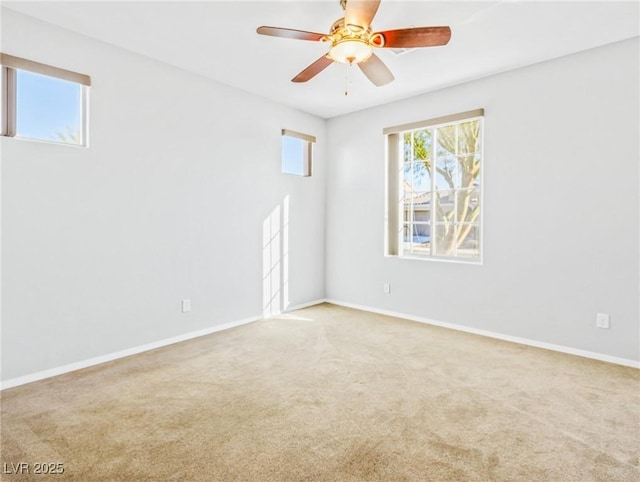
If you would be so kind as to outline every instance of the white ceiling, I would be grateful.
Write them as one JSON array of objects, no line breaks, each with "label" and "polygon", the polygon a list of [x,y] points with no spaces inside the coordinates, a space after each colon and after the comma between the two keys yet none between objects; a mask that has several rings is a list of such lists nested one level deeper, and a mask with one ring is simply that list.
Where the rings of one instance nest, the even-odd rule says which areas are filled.
[{"label": "white ceiling", "polygon": [[332,23],[343,15],[339,0],[297,1],[104,2],[4,2],[3,6],[162,61],[322,117],[328,118],[583,50],[640,35],[639,2],[635,1],[614,2],[610,1],[567,2],[500,0],[485,2],[383,0],[373,23],[373,30],[425,26],[450,25],[453,36],[448,46],[415,50],[398,56],[385,49],[376,51],[396,76],[395,82],[383,87],[374,87],[357,68],[353,68],[348,96],[344,96],[345,76],[349,67],[339,64],[332,65],[306,84],[293,84],[290,79],[326,52],[328,46],[320,43],[261,36],[254,31],[261,24],[327,33]]}]

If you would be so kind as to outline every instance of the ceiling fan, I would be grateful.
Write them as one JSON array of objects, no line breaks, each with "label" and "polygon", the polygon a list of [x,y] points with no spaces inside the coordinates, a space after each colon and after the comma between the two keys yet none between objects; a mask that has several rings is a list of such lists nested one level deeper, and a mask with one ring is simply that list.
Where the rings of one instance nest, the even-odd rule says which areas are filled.
[{"label": "ceiling fan", "polygon": [[324,34],[293,29],[267,26],[262,26],[257,29],[257,34],[293,39],[324,42],[330,44],[329,51],[294,77],[291,82],[306,82],[314,77],[334,62],[349,64],[357,64],[368,79],[377,86],[383,86],[394,80],[393,74],[377,55],[373,52],[373,48],[409,48],[439,46],[448,44],[452,32],[448,26],[426,27],[418,27],[372,32],[371,23],[380,5],[380,0],[341,0],[340,3],[344,11],[344,16],[333,23],[330,34]]}]

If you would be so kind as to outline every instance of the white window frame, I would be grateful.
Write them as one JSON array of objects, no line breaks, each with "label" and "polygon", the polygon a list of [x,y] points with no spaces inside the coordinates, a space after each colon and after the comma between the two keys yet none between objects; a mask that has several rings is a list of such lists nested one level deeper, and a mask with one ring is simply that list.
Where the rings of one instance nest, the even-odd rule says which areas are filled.
[{"label": "white window frame", "polygon": [[[483,199],[485,162],[484,157],[484,108],[428,120],[386,128],[382,131],[386,138],[387,165],[385,182],[386,188],[385,211],[385,256],[398,258],[455,262],[470,264],[482,264],[484,245],[483,239],[484,207]],[[477,119],[480,123],[480,147],[478,153],[480,157],[479,187],[478,200],[480,211],[478,226],[478,257],[460,256],[455,254],[447,256],[434,254],[434,240],[433,236],[436,224],[435,196],[436,190],[437,140],[437,128],[445,126],[459,124]],[[404,209],[403,178],[402,174],[404,167],[404,134],[426,129],[432,130],[431,143],[431,150],[433,158],[430,176],[431,177],[429,226],[431,239],[428,253],[412,252],[404,253]],[[460,188],[451,190],[452,193],[459,192]]]},{"label": "white window frame", "polygon": [[[284,174],[295,175],[303,177],[309,177],[312,175],[313,153],[313,146],[316,141],[316,137],[287,129],[282,129],[281,131],[282,137],[289,137],[299,139],[306,143],[303,155],[302,175],[283,171]],[[281,155],[284,156],[284,151]]]},{"label": "white window frame", "polygon": [[[2,108],[0,114],[0,135],[40,142],[44,142],[77,147],[88,147],[88,91],[91,84],[90,76],[2,53],[0,53],[0,91]],[[60,141],[39,139],[17,136],[16,132],[17,120],[17,70],[26,71],[37,74],[63,80],[77,84],[81,87],[81,144],[76,144]]]}]

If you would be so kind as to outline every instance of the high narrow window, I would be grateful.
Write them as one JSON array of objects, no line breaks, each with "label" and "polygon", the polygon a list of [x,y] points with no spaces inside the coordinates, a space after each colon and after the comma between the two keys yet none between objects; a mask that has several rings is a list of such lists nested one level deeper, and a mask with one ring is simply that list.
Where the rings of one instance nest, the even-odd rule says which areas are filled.
[{"label": "high narrow window", "polygon": [[87,146],[86,114],[87,110],[87,90],[91,80],[88,76],[11,56],[2,53],[0,60],[2,67],[2,134],[6,136],[75,145]]},{"label": "high narrow window", "polygon": [[312,136],[285,129],[282,129],[282,172],[288,174],[292,174],[306,177],[311,176],[311,172],[313,151],[313,145],[316,139]]},{"label": "high narrow window", "polygon": [[479,110],[413,124],[386,129],[388,150],[387,221],[386,255],[477,261],[481,261],[481,194],[483,111]]}]

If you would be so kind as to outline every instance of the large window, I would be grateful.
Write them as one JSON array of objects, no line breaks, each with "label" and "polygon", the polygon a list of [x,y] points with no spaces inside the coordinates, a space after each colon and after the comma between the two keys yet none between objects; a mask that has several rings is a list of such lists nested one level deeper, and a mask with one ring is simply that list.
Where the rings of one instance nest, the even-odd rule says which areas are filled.
[{"label": "large window", "polygon": [[2,69],[2,134],[6,136],[75,145],[87,146],[86,114],[87,110],[87,89],[91,82],[88,76],[8,55],[2,54],[0,58]]},{"label": "large window", "polygon": [[388,143],[387,230],[386,250],[388,255],[471,261],[481,261],[481,193],[483,110],[478,110],[414,124],[385,129]]}]

